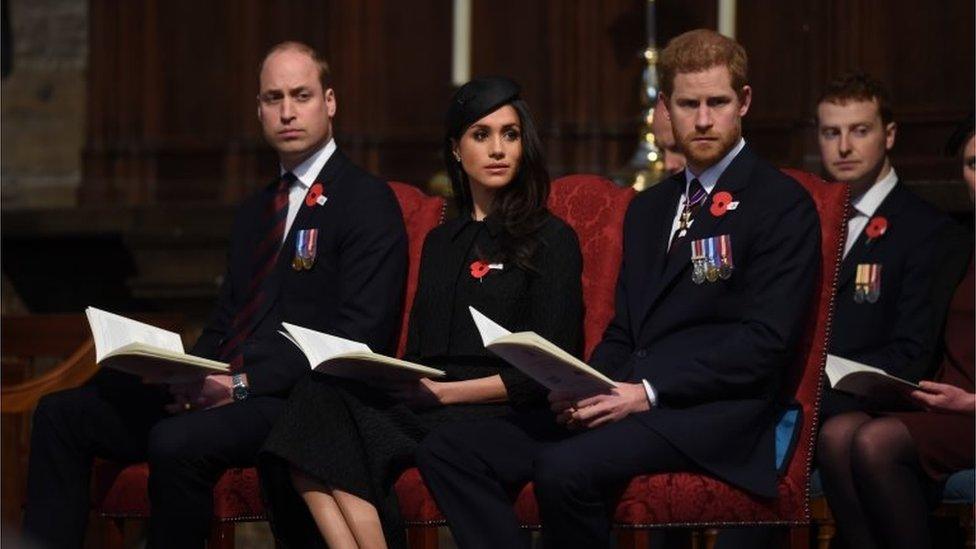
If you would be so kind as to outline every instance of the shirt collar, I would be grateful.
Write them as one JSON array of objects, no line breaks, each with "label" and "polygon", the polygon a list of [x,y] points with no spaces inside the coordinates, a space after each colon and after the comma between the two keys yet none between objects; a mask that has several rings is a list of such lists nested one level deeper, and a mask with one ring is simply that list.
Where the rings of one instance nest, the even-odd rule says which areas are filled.
[{"label": "shirt collar", "polygon": [[[316,178],[337,148],[334,138],[330,138],[327,144],[312,154],[290,172],[297,177],[297,182],[305,188],[309,187],[314,183]],[[287,171],[280,165],[280,175],[284,175]]]},{"label": "shirt collar", "polygon": [[744,147],[746,142],[741,136],[738,143],[717,163],[702,171],[702,173],[697,175],[693,174],[689,168],[685,170],[686,190],[692,179],[697,178],[708,195],[711,194],[720,177],[735,158]]},{"label": "shirt collar", "polygon": [[889,173],[875,183],[863,194],[852,202],[852,205],[858,213],[867,217],[873,216],[875,212],[897,183],[898,179],[894,168],[890,167]]}]

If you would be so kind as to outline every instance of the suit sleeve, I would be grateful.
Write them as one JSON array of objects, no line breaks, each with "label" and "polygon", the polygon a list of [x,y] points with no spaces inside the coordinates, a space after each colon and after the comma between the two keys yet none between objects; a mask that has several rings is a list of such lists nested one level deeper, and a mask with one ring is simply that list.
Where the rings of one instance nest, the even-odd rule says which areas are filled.
[{"label": "suit sleeve", "polygon": [[407,237],[400,208],[391,190],[384,184],[372,190],[367,198],[353,204],[345,211],[348,230],[341,242],[338,291],[339,295],[338,304],[328,324],[336,335],[365,343],[376,352],[391,354],[395,352],[407,266]]},{"label": "suit sleeve", "polygon": [[235,297],[232,283],[233,277],[231,269],[235,263],[231,257],[235,252],[233,247],[237,244],[233,239],[239,235],[243,235],[246,228],[243,222],[245,216],[244,211],[246,205],[240,208],[235,216],[231,236],[232,234],[231,248],[228,252],[226,262],[227,266],[219,290],[215,306],[199,337],[188,354],[217,360],[220,346],[227,335],[233,320]]},{"label": "suit sleeve", "polygon": [[850,359],[882,368],[893,375],[915,382],[933,374],[939,359],[940,344],[948,306],[954,290],[968,263],[971,245],[968,235],[954,222],[948,221],[920,241],[903,266],[903,274],[895,318],[891,319],[892,329],[886,345],[851,355]]},{"label": "suit sleeve", "polygon": [[[407,243],[401,212],[393,194],[386,185],[367,185],[363,182],[361,195],[350,201],[344,212],[344,231],[339,241],[338,276],[325,291],[335,292],[337,297],[334,310],[323,312],[322,324],[337,336],[365,343],[376,352],[390,354],[394,353],[406,271]],[[251,393],[257,395],[286,393],[309,370],[307,361],[297,348],[283,338],[249,342],[244,351],[244,370],[248,375]]]},{"label": "suit sleeve", "polygon": [[615,295],[615,314],[605,330],[600,342],[594,350],[590,358],[589,363],[600,372],[614,379],[620,379],[631,355],[634,350],[635,344],[631,336],[629,310],[630,295],[626,282],[628,273],[627,252],[633,244],[627,242],[632,231],[631,227],[634,208],[633,203],[627,212],[623,230],[624,239],[623,248],[624,252],[616,284]]},{"label": "suit sleeve", "polygon": [[[582,291],[581,287],[582,259],[576,234],[568,225],[560,225],[559,229],[541,243],[536,262],[538,272],[532,275],[529,287],[530,301],[529,325],[534,332],[575,356],[580,354],[582,311]],[[510,401],[517,408],[541,401],[547,392],[544,387],[516,368],[505,368],[500,373]]]},{"label": "suit sleeve", "polygon": [[656,389],[661,407],[740,397],[766,398],[770,384],[785,374],[802,330],[820,265],[820,234],[819,219],[812,201],[803,190],[783,198],[787,202],[760,218],[745,263],[737,263],[748,296],[743,304],[741,320],[730,328],[726,336],[717,341],[703,341],[693,349],[681,367],[669,369],[667,376],[655,376],[653,365],[646,360],[638,361],[635,366],[636,377],[648,379]]}]

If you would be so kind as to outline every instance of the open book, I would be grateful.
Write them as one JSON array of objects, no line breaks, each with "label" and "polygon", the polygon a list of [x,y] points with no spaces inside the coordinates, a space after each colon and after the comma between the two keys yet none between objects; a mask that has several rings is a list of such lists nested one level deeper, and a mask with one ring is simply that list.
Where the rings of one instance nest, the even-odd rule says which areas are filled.
[{"label": "open book", "polygon": [[284,331],[279,332],[298,347],[306,357],[312,369],[321,373],[373,383],[383,383],[418,379],[428,377],[441,377],[445,375],[444,371],[374,353],[365,344],[283,322]]},{"label": "open book", "polygon": [[828,354],[825,371],[832,388],[860,397],[879,410],[921,409],[923,407],[909,396],[911,392],[920,389],[918,385],[887,373],[882,370],[859,362]]},{"label": "open book", "polygon": [[192,381],[211,374],[229,374],[229,366],[225,363],[185,354],[179,334],[92,307],[87,307],[86,313],[93,336],[96,354],[96,361],[99,365],[136,375],[150,383],[175,383]]},{"label": "open book", "polygon": [[538,382],[551,390],[559,390],[583,397],[605,392],[616,385],[612,380],[534,332],[524,332],[512,333],[496,323],[472,307],[468,307],[485,347]]}]

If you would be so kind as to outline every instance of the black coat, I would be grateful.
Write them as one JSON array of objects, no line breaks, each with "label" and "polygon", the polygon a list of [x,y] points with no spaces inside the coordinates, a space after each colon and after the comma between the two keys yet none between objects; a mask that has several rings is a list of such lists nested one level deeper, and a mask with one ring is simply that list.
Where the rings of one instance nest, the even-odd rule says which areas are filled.
[{"label": "black coat", "polygon": [[[839,276],[830,353],[874,366],[914,382],[934,372],[947,307],[953,290],[964,270],[971,246],[962,229],[943,214],[898,183],[881,203],[875,213],[888,221],[887,231],[881,236],[871,240],[863,230],[842,263]],[[855,302],[854,297],[857,264],[881,264],[881,291],[876,302]]]},{"label": "black coat", "polygon": [[462,215],[429,232],[425,241],[419,275],[420,282],[409,326],[406,359],[446,369],[453,378],[474,378],[500,374],[507,391],[510,403],[517,407],[538,403],[546,397],[544,388],[485,348],[468,309],[470,305],[512,332],[533,331],[574,355],[579,355],[581,344],[581,280],[582,260],[577,236],[571,227],[557,217],[549,215],[536,236],[538,243],[529,269],[519,268],[513,260],[501,261],[503,269],[491,269],[479,282],[471,276],[470,264],[473,259],[481,257],[498,262],[500,227],[490,216],[481,228],[466,215]]},{"label": "black coat", "polygon": [[[729,482],[760,495],[775,497],[774,426],[780,406],[777,400],[785,373],[792,366],[820,264],[820,232],[818,215],[811,197],[799,184],[759,158],[747,145],[726,169],[710,196],[726,190],[739,205],[718,218],[710,213],[711,198],[696,214],[688,234],[669,255],[667,250],[672,222],[686,179],[682,172],[638,195],[630,205],[624,223],[624,254],[616,292],[616,313],[590,362],[620,381],[648,380],[658,392],[657,407],[636,416],[702,468]],[[729,279],[695,284],[692,280],[690,241],[727,234],[731,236],[734,270]]]},{"label": "black coat", "polygon": [[[309,206],[303,202],[287,235],[267,284],[271,294],[263,300],[255,330],[243,344],[243,371],[248,374],[251,395],[284,395],[299,378],[310,370],[308,362],[295,346],[278,333],[283,321],[363,342],[378,352],[392,352],[395,345],[407,264],[407,239],[401,213],[394,194],[387,184],[355,166],[340,151],[335,151],[315,180],[324,186],[325,204]],[[191,353],[199,356],[215,358],[223,341],[232,336],[230,326],[234,316],[247,299],[247,286],[251,280],[253,250],[269,231],[265,212],[275,193],[274,183],[244,200],[235,219],[226,271],[214,312]],[[312,269],[297,271],[290,266],[294,257],[296,230],[319,228],[317,252]]]}]

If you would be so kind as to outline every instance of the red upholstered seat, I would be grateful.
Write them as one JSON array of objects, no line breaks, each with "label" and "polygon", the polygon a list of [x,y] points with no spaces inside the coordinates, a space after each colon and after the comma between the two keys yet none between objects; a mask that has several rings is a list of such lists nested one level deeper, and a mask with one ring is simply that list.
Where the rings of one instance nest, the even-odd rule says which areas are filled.
[{"label": "red upholstered seat", "polygon": [[439,197],[429,197],[416,187],[401,182],[388,182],[398,200],[406,227],[409,250],[408,275],[403,304],[403,313],[397,351],[397,356],[402,356],[405,351],[406,345],[408,319],[417,287],[417,281],[423,244],[429,231],[444,221],[446,201]]},{"label": "red upholstered seat", "polygon": [[[622,253],[622,225],[627,206],[635,194],[632,188],[620,188],[604,177],[593,175],[571,175],[557,179],[553,182],[548,204],[551,212],[571,225],[579,238],[583,261],[582,283],[584,307],[584,351],[587,358],[601,338],[614,313],[614,291]],[[396,487],[402,515],[407,524],[413,526],[430,526],[444,523],[444,517],[437,508],[428,490],[423,484],[418,471],[414,468],[406,471],[397,482]],[[538,513],[530,485],[523,489],[516,503],[523,524],[538,525]]]},{"label": "red upholstered seat", "polygon": [[[146,518],[150,516],[150,506],[147,492],[148,466],[144,463],[127,466],[106,462],[97,462],[93,472],[93,507],[98,515],[104,518]],[[428,232],[443,221],[445,202],[443,198],[426,196],[421,190],[404,183],[390,182],[403,214],[408,237],[409,269],[405,292],[401,334],[398,344],[398,355],[402,354],[405,347],[406,327],[409,312],[416,290],[420,258],[423,242]],[[229,469],[221,476],[214,490],[214,516],[216,523],[230,523],[240,521],[264,520],[265,516],[255,469]],[[214,533],[223,544],[232,543],[232,530],[225,529]]]}]

